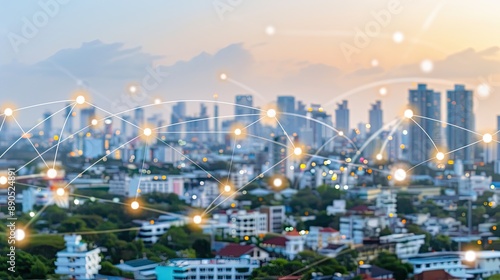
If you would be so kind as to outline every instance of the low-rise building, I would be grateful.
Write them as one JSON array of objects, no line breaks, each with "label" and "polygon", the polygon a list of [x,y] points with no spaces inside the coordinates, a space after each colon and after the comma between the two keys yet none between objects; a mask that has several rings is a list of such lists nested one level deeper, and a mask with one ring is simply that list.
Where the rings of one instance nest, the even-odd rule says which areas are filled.
[{"label": "low-rise building", "polygon": [[157,280],[185,279],[205,279],[209,280],[214,279],[233,279],[237,280],[244,279],[249,279],[253,270],[259,267],[259,261],[246,257],[242,258],[224,258],[202,259],[172,259],[164,265],[160,265],[155,268]]},{"label": "low-rise building", "polygon": [[58,252],[57,251],[55,264],[56,268],[54,273],[69,276],[74,279],[94,279],[95,276],[101,268],[100,263],[101,259],[99,255],[101,249],[97,248],[89,250],[88,251],[87,244],[81,241],[82,237],[79,235],[65,235],[64,238],[66,245],[66,249]]}]

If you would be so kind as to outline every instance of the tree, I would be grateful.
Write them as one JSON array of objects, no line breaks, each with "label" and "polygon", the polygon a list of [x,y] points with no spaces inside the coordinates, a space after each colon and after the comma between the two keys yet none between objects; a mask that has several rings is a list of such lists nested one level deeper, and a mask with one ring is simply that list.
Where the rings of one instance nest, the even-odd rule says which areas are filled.
[{"label": "tree", "polygon": [[196,239],[193,244],[192,247],[193,251],[194,249],[196,253],[196,257],[201,258],[208,258],[212,257],[210,242],[205,239]]},{"label": "tree", "polygon": [[391,253],[385,252],[381,252],[373,262],[372,260],[372,264],[383,268],[392,271],[395,279],[398,280],[403,280],[407,279],[409,273],[412,272],[412,267],[409,263],[404,263],[398,259],[396,255]]},{"label": "tree", "polygon": [[430,240],[430,248],[431,246],[434,251],[451,251],[452,249],[452,242],[449,236],[438,234]]},{"label": "tree", "polygon": [[386,226],[385,228],[381,230],[379,235],[381,236],[385,236],[393,234],[392,233],[392,232],[389,227]]},{"label": "tree", "polygon": [[397,213],[406,214],[410,214],[415,213],[415,209],[413,204],[413,200],[411,196],[407,194],[402,193],[398,194],[398,195],[396,207],[397,207]]}]

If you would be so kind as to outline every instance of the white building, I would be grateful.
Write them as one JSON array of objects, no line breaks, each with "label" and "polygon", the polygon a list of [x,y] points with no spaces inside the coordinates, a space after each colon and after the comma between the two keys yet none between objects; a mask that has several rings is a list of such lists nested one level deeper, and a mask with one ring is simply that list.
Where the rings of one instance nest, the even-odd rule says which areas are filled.
[{"label": "white building", "polygon": [[238,210],[228,210],[223,214],[214,214],[213,218],[221,223],[229,223],[231,228],[231,235],[242,239],[246,236],[257,236],[260,234],[264,234],[268,232],[268,218],[267,214],[254,211]]},{"label": "white building", "polygon": [[76,279],[94,279],[95,276],[101,268],[100,263],[101,259],[99,255],[100,251],[98,248],[90,250],[87,249],[87,244],[81,241],[81,235],[65,235],[64,239],[66,243],[66,249],[57,253],[55,263],[56,267],[55,274],[67,275]]},{"label": "white building", "polygon": [[385,236],[381,236],[379,239],[380,243],[383,244],[395,243],[395,253],[399,259],[405,260],[411,257],[418,255],[420,248],[425,242],[425,234],[417,235],[410,233],[405,234],[393,234]]},{"label": "white building", "polygon": [[378,236],[380,230],[384,228],[388,225],[387,217],[383,216],[371,216],[352,215],[348,216],[340,217],[340,229],[339,229],[343,243],[344,242],[356,244],[362,244],[365,237]]},{"label": "white building", "polygon": [[276,206],[263,206],[260,208],[260,212],[266,214],[267,216],[268,228],[269,232],[277,233],[281,233],[283,230],[285,222],[286,217],[285,214],[285,206],[283,205],[280,205]]},{"label": "white building", "polygon": [[294,259],[300,252],[304,251],[305,240],[305,236],[300,234],[295,230],[288,232],[283,236],[279,236],[271,238],[262,242],[262,246],[265,250],[283,255],[290,259]]},{"label": "white building", "polygon": [[309,229],[309,233],[305,237],[305,245],[313,250],[318,250],[326,247],[330,244],[336,244],[340,243],[341,237],[340,232],[332,228],[325,228],[316,226],[312,226]]},{"label": "white building", "polygon": [[254,172],[254,170],[252,166],[242,165],[238,164],[234,166],[235,170],[235,171],[230,173],[230,179],[234,187],[238,189],[242,187],[255,177]]},{"label": "white building", "polygon": [[334,200],[332,206],[327,206],[326,212],[327,210],[327,215],[334,215],[345,214],[346,212],[346,201],[344,200]]},{"label": "white building", "polygon": [[182,226],[186,224],[185,218],[179,218],[168,216],[160,216],[160,219],[157,221],[143,222],[139,230],[137,237],[138,239],[142,239],[144,243],[156,243],[162,235],[166,233],[172,226]]},{"label": "white building", "polygon": [[177,175],[149,175],[145,176],[136,176],[132,178],[127,177],[113,180],[110,180],[109,187],[109,193],[113,194],[124,195],[130,197],[135,197],[138,190],[139,182],[140,184],[140,190],[139,194],[144,194],[156,192],[161,193],[174,193],[181,197],[184,193],[184,177]]},{"label": "white building", "polygon": [[380,209],[385,216],[392,217],[396,215],[397,211],[396,209],[397,195],[396,193],[389,190],[383,190],[377,195],[376,200],[376,205],[377,209]]},{"label": "white building", "polygon": [[491,276],[496,274],[500,274],[500,252],[496,251],[480,251],[476,253],[476,261],[469,263],[465,261],[465,253],[462,253],[461,256],[464,264],[468,265],[467,273],[472,274],[481,278],[484,279]]},{"label": "white building", "polygon": [[242,279],[249,279],[253,270],[259,267],[259,261],[245,257],[243,258],[192,259],[172,259],[165,265],[156,266],[156,274],[158,280],[185,279],[233,279],[237,280]]}]

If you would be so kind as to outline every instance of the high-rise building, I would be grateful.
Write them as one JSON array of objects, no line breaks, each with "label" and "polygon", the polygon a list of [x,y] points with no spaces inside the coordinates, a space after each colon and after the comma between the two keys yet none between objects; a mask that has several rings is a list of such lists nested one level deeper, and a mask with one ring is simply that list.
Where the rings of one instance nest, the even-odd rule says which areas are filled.
[{"label": "high-rise building", "polygon": [[278,118],[285,131],[290,135],[294,133],[298,133],[299,131],[295,121],[296,117],[290,115],[286,115],[286,113],[295,114],[295,96],[278,96],[277,101],[278,112],[280,113],[279,118]]},{"label": "high-rise building", "polygon": [[69,105],[71,104],[67,104],[66,111],[65,109],[64,119],[66,122],[65,129],[64,129],[67,134],[70,135],[73,133],[73,119],[75,114],[74,109],[71,108],[75,108]]},{"label": "high-rise building", "polygon": [[371,105],[372,107],[369,112],[369,114],[370,134],[373,134],[380,130],[383,126],[383,112],[381,106],[381,101],[377,99],[376,103]]},{"label": "high-rise building", "polygon": [[82,129],[86,127],[91,125],[91,122],[92,120],[95,116],[95,107],[90,107],[88,108],[82,108],[80,112],[80,129]]},{"label": "high-rise building", "polygon": [[219,115],[219,111],[218,104],[216,103],[214,103],[214,120],[213,118],[214,126],[214,133],[212,138],[214,139],[216,143],[220,143],[221,135],[219,132],[219,118],[218,120]]},{"label": "high-rise building", "polygon": [[441,118],[441,94],[430,89],[428,89],[426,84],[418,84],[417,89],[413,89],[409,91],[409,104],[415,115],[419,115],[425,118],[413,117],[413,121],[409,119],[409,133],[410,137],[409,146],[409,160],[413,163],[419,163],[434,157],[437,152],[434,146],[434,144],[439,147],[441,144],[441,125],[439,121]]},{"label": "high-rise building", "polygon": [[52,123],[52,119],[51,117],[52,113],[50,112],[45,112],[43,115],[43,119],[45,120],[43,124],[43,129],[45,137],[45,138],[50,139],[52,136],[53,130]]},{"label": "high-rise building", "polygon": [[[495,172],[496,174],[500,174],[500,143],[496,142],[499,143],[495,146],[497,146],[497,157],[495,163]],[[500,115],[498,116],[497,117],[497,131],[500,131]],[[500,138],[498,136],[498,134],[496,134],[498,140],[499,138],[500,141]]]},{"label": "high-rise building", "polygon": [[137,132],[138,134],[136,135],[140,135],[142,133],[141,128],[145,123],[145,116],[144,109],[139,107],[136,107],[134,111],[134,123],[137,127],[138,125]]},{"label": "high-rise building", "polygon": [[172,111],[170,121],[170,125],[168,128],[168,132],[172,132],[172,134],[166,134],[168,135],[172,135],[168,138],[170,139],[182,139],[183,135],[179,132],[182,132],[184,126],[182,122],[184,122],[186,117],[186,106],[185,102],[178,102],[177,104],[172,107]]},{"label": "high-rise building", "polygon": [[274,174],[280,174],[285,175],[287,171],[287,159],[288,153],[287,148],[289,144],[287,136],[281,135],[274,138],[270,148],[271,156],[271,166],[274,166],[273,171]]},{"label": "high-rise building", "polygon": [[[235,113],[236,117],[235,118],[236,123],[243,125],[249,125],[257,121],[259,117],[259,112],[253,108],[253,99],[252,95],[237,95],[235,98]],[[255,134],[258,130],[258,124],[256,123],[247,128],[247,131],[251,134]]]},{"label": "high-rise building", "polygon": [[126,115],[125,114],[122,118],[120,134],[123,141],[127,140],[129,135],[127,134],[128,130],[127,128],[130,124],[129,125],[130,120],[130,116]]},{"label": "high-rise building", "polygon": [[336,120],[335,118],[336,124],[336,129],[340,131],[342,131],[347,135],[349,135],[350,131],[349,130],[349,116],[348,101],[343,99],[342,103],[338,103],[337,106],[339,107],[335,110],[335,114]]},{"label": "high-rise building", "polygon": [[[309,138],[303,137],[304,141],[308,140],[307,144],[313,148],[318,149],[326,143],[332,137],[334,133],[328,126],[333,126],[332,119],[331,115],[327,114],[325,110],[318,104],[311,104],[308,114],[309,118],[307,121],[306,128],[311,134]],[[334,142],[330,141],[328,146],[323,147],[323,150],[332,150],[333,148]]]},{"label": "high-rise building", "polygon": [[465,164],[472,164],[474,160],[474,147],[470,146],[463,149],[459,149],[473,142],[475,137],[469,130],[475,131],[475,117],[473,111],[473,91],[465,89],[465,86],[456,84],[454,90],[447,90],[447,122],[453,125],[448,125],[446,129],[446,135],[448,150],[452,151],[457,150],[454,152],[449,154],[450,159],[457,160],[461,160]]}]

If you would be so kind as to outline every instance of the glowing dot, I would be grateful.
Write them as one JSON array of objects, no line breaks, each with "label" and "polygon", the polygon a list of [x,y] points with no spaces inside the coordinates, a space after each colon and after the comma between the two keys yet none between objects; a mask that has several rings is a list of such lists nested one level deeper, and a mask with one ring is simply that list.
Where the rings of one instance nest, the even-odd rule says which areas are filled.
[{"label": "glowing dot", "polygon": [[420,64],[420,66],[421,70],[425,73],[428,73],[432,71],[434,66],[432,61],[428,59],[424,59]]},{"label": "glowing dot", "polygon": [[59,188],[56,190],[56,194],[59,196],[63,196],[65,193],[65,192],[64,188]]},{"label": "glowing dot", "polygon": [[275,27],[271,26],[267,26],[265,30],[266,34],[270,36],[274,35],[276,31]]},{"label": "glowing dot", "polygon": [[343,136],[344,135],[343,131],[339,131],[338,134],[339,136]]},{"label": "glowing dot", "polygon": [[223,72],[220,76],[221,81],[222,80],[226,80],[227,79],[227,75],[224,73]]},{"label": "glowing dot", "polygon": [[134,210],[137,210],[139,207],[140,206],[138,202],[137,201],[133,201],[131,204],[131,208]]},{"label": "glowing dot", "polygon": [[135,86],[131,86],[130,85],[129,90],[131,93],[136,93],[137,91],[137,87]]},{"label": "glowing dot", "polygon": [[202,217],[199,215],[195,215],[193,218],[193,222],[196,224],[200,224],[202,221]]},{"label": "glowing dot", "polygon": [[15,232],[15,238],[17,241],[21,241],[25,238],[25,234],[24,230],[20,229],[16,229]]},{"label": "glowing dot", "polygon": [[302,149],[300,147],[296,147],[294,150],[294,154],[298,156],[302,154]]},{"label": "glowing dot", "polygon": [[475,252],[471,250],[467,251],[466,250],[465,257],[464,255],[466,261],[468,262],[472,262],[476,260],[476,252]]},{"label": "glowing dot", "polygon": [[373,59],[371,62],[372,67],[377,67],[379,65],[379,61],[377,59]]},{"label": "glowing dot", "polygon": [[192,195],[191,199],[192,198],[194,200],[198,199],[197,198],[197,195]]},{"label": "glowing dot", "polygon": [[47,177],[52,179],[56,178],[57,174],[57,171],[55,169],[51,168],[47,171]]},{"label": "glowing dot", "polygon": [[273,118],[275,117],[277,113],[276,114],[276,110],[272,109],[271,109],[267,111],[267,115],[268,117]]},{"label": "glowing dot", "polygon": [[481,83],[483,84],[478,85],[476,89],[476,91],[479,96],[480,97],[484,98],[489,96],[491,91],[491,89],[489,85],[485,83]]},{"label": "glowing dot", "polygon": [[483,142],[488,143],[490,143],[493,139],[492,135],[488,133],[484,134],[482,138],[483,140]]},{"label": "glowing dot", "polygon": [[407,118],[412,118],[413,116],[413,111],[410,109],[408,109],[404,111],[404,117]]},{"label": "glowing dot", "polygon": [[74,203],[75,205],[79,205],[80,203],[79,199],[74,199]]},{"label": "glowing dot", "polygon": [[407,135],[408,133],[408,131],[407,130],[403,130],[402,134],[403,132],[403,135]]},{"label": "glowing dot", "polygon": [[81,104],[85,103],[85,97],[81,95],[76,98],[76,103],[81,105]]},{"label": "glowing dot", "polygon": [[385,96],[387,93],[387,89],[384,87],[383,87],[379,89],[379,94],[383,96]]},{"label": "glowing dot", "polygon": [[149,128],[145,128],[143,132],[145,136],[150,136],[152,134],[152,130]]},{"label": "glowing dot", "polygon": [[231,186],[229,185],[225,185],[224,188],[225,193],[226,192],[230,192],[231,190]]},{"label": "glowing dot", "polygon": [[160,104],[161,102],[162,101],[158,98],[157,97],[154,101],[155,104]]},{"label": "glowing dot", "polygon": [[443,160],[445,156],[444,153],[440,152],[439,151],[436,155],[436,159],[439,160]]},{"label": "glowing dot", "polygon": [[94,126],[98,124],[98,121],[96,119],[92,119],[91,124],[91,125],[95,125]]},{"label": "glowing dot", "polygon": [[6,108],[4,111],[4,114],[7,116],[12,116],[13,112],[14,111],[10,108]]},{"label": "glowing dot", "polygon": [[7,177],[5,176],[1,176],[0,179],[0,185],[5,185],[8,181]]},{"label": "glowing dot", "polygon": [[281,187],[283,183],[282,179],[280,178],[275,178],[273,181],[273,185],[276,187]]},{"label": "glowing dot", "polygon": [[381,154],[377,154],[376,157],[377,160],[382,160],[383,156]]},{"label": "glowing dot", "polygon": [[29,214],[30,217],[34,217],[35,216],[35,212],[31,211]]},{"label": "glowing dot", "polygon": [[240,134],[241,136],[242,130],[238,128],[234,130],[235,135],[239,136]]},{"label": "glowing dot", "polygon": [[406,179],[406,175],[407,175],[405,170],[401,169],[397,169],[394,174],[394,178],[398,181],[402,181]]},{"label": "glowing dot", "polygon": [[393,40],[394,42],[399,44],[399,43],[403,42],[404,38],[404,34],[403,33],[398,31],[393,34]]}]

